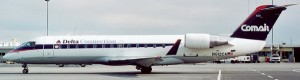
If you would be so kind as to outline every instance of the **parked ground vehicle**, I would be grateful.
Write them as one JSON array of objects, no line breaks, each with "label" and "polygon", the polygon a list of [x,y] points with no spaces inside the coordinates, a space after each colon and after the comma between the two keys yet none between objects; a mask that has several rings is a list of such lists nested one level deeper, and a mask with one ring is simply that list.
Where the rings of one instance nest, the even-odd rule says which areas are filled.
[{"label": "parked ground vehicle", "polygon": [[270,63],[276,63],[274,62],[280,63],[281,57],[277,54],[273,54],[270,58]]},{"label": "parked ground vehicle", "polygon": [[14,64],[16,62],[10,61],[5,61],[6,64]]},{"label": "parked ground vehicle", "polygon": [[223,61],[225,64],[226,62],[233,63],[250,63],[251,61],[251,57],[249,56],[237,56],[239,57],[230,58],[221,60],[219,61]]},{"label": "parked ground vehicle", "polygon": [[229,61],[231,63],[238,63],[238,61],[237,57],[233,58],[230,58],[226,60]]},{"label": "parked ground vehicle", "polygon": [[252,55],[252,59],[251,62],[254,63],[260,63],[258,55]]},{"label": "parked ground vehicle", "polygon": [[237,57],[239,62],[244,63],[250,63],[251,61],[250,56],[239,56]]}]

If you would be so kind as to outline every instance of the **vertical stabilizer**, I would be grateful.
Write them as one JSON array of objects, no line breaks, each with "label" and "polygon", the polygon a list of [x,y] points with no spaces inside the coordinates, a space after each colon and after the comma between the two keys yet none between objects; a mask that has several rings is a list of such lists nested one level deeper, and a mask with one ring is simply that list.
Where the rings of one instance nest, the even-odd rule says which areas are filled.
[{"label": "vertical stabilizer", "polygon": [[255,11],[240,25],[230,37],[239,38],[249,39],[258,40],[266,40],[268,34],[271,30],[276,21],[283,10],[285,10],[287,6],[291,6],[289,5],[282,6],[268,5],[263,5],[258,7],[257,7]]}]

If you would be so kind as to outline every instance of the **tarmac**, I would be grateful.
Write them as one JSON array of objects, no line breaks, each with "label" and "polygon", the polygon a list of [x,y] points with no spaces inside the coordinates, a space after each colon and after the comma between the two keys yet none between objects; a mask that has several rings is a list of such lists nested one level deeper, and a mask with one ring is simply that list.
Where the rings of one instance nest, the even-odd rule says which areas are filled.
[{"label": "tarmac", "polygon": [[140,73],[140,71],[135,69],[135,66],[109,66],[96,64],[90,65],[85,66],[87,67],[81,67],[78,65],[68,65],[64,67],[59,67],[56,65],[44,65],[46,64],[38,65],[28,65],[29,70],[29,74],[23,74],[21,64],[8,64],[0,63],[0,80],[300,80],[300,63],[235,63],[237,64],[225,63],[220,64],[212,63],[188,64],[177,65],[159,66],[152,66],[152,74],[144,74]]}]

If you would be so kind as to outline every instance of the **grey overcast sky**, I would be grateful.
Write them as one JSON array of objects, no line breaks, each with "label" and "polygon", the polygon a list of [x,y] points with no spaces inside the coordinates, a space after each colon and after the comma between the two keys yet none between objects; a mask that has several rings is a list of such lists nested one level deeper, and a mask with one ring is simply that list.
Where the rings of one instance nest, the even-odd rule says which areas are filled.
[{"label": "grey overcast sky", "polygon": [[[170,34],[172,35],[190,33],[208,33],[214,35],[222,35],[229,36],[257,6],[265,4],[271,4],[271,0],[50,0],[49,5],[49,35],[55,36],[56,35],[74,35],[74,30],[75,30],[76,35],[126,35],[152,35],[150,34],[159,35],[159,34],[166,35]],[[23,42],[32,38],[46,35],[46,2],[43,0],[0,0],[0,41],[11,41],[12,38],[17,38],[18,41]],[[300,44],[300,5],[292,6],[282,13],[274,27],[274,42],[279,43],[284,42],[288,44],[292,43],[295,44]],[[300,3],[300,0],[274,0],[274,5],[282,5],[294,3]],[[271,36],[269,33],[268,43],[271,43]]]}]

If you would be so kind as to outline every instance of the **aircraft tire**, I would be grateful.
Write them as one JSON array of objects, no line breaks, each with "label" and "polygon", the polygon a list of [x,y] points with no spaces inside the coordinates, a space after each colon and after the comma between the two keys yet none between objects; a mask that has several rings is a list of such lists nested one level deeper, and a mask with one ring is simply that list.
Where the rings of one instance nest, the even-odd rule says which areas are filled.
[{"label": "aircraft tire", "polygon": [[59,67],[64,67],[64,64],[59,64]]},{"label": "aircraft tire", "polygon": [[144,67],[142,68],[141,69],[141,73],[147,74],[151,73],[152,69],[151,67]]},{"label": "aircraft tire", "polygon": [[23,69],[22,73],[23,71],[23,74],[27,74],[29,70],[27,69]]},{"label": "aircraft tire", "polygon": [[87,65],[83,64],[80,64],[81,67],[85,67]]}]

